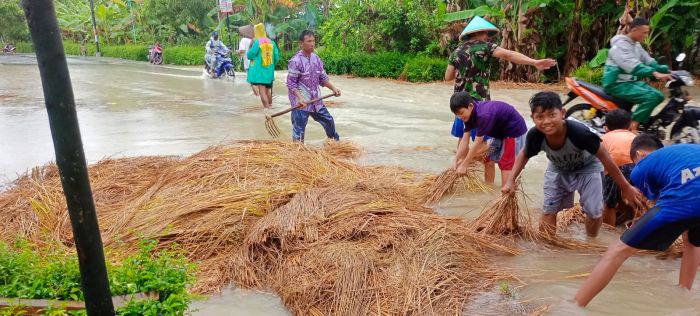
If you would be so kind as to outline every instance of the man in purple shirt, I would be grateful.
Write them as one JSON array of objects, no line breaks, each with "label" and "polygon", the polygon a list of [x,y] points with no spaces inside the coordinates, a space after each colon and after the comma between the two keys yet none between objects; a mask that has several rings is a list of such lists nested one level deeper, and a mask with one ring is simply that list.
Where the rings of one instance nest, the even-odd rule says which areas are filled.
[{"label": "man in purple shirt", "polygon": [[[475,101],[468,92],[463,91],[455,93],[451,98],[450,103],[451,111],[464,122],[464,137],[458,148],[454,163],[454,167],[458,174],[464,174],[469,164],[474,160],[477,153],[482,151],[487,144],[483,137],[487,136],[491,138],[488,150],[489,159],[498,163],[501,173],[502,185],[506,182],[514,164],[516,153],[522,148],[527,128],[523,118],[512,105],[499,101]],[[469,144],[470,138],[468,137],[472,130],[476,131],[476,137],[470,151]]]},{"label": "man in purple shirt", "polygon": [[328,138],[339,140],[339,136],[335,129],[334,119],[330,114],[322,101],[307,104],[306,102],[320,96],[320,86],[330,88],[336,96],[340,96],[341,92],[330,82],[329,78],[324,69],[323,64],[319,56],[314,53],[315,45],[315,35],[312,31],[306,30],[301,33],[300,38],[301,49],[297,54],[292,57],[288,63],[288,73],[287,80],[288,94],[292,108],[302,104],[303,108],[295,109],[291,112],[293,129],[292,134],[293,140],[303,142],[305,131],[309,116],[321,124],[325,131]]}]

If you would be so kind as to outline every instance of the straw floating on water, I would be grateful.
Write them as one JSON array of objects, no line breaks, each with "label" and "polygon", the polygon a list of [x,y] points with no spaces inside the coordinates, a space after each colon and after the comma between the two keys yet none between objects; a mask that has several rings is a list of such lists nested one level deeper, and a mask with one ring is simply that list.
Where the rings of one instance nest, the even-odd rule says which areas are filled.
[{"label": "straw floating on water", "polygon": [[354,159],[360,157],[363,153],[362,149],[356,144],[352,142],[343,140],[344,141],[337,141],[330,139],[326,139],[328,140],[324,141],[323,150],[327,153],[335,157],[346,159]]}]

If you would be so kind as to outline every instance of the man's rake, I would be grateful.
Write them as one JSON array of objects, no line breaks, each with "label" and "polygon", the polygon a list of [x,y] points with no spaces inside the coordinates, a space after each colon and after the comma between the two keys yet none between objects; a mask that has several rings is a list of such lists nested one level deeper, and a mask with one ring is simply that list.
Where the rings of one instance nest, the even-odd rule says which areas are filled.
[{"label": "man's rake", "polygon": [[274,138],[278,138],[280,135],[280,131],[274,122],[273,118],[280,116],[292,111],[292,110],[301,108],[309,104],[311,104],[330,97],[335,96],[335,94],[330,94],[308,101],[303,104],[300,104],[294,107],[291,107],[287,109],[270,115],[266,115],[266,119],[265,123],[266,129],[270,135]]}]

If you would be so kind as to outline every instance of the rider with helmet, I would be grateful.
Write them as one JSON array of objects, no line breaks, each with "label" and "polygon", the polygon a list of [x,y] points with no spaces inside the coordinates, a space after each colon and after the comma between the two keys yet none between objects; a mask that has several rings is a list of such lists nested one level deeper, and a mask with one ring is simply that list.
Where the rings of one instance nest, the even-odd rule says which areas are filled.
[{"label": "rider with helmet", "polygon": [[228,53],[228,48],[224,45],[222,41],[220,41],[218,36],[218,32],[214,31],[205,46],[206,51],[205,60],[210,69],[210,72],[215,72],[218,67],[218,62],[217,53],[224,54]]},{"label": "rider with helmet", "polygon": [[632,129],[636,129],[639,124],[647,124],[655,107],[663,101],[664,97],[663,93],[653,88],[643,81],[639,81],[640,78],[649,78],[653,77],[659,80],[670,80],[669,70],[667,66],[658,64],[645,50],[640,43],[648,36],[650,29],[648,19],[637,17],[629,24],[629,32],[624,35],[616,35],[610,40],[611,47],[606,61],[602,83],[605,92],[615,97],[637,105],[632,116],[633,120]]}]

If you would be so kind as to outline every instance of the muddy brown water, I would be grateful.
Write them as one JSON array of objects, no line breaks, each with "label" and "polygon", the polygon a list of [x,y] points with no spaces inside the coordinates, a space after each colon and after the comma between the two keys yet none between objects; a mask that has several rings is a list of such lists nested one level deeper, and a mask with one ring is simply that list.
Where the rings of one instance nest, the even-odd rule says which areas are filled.
[{"label": "muddy brown water", "polygon": [[[194,67],[159,66],[119,60],[70,57],[69,64],[86,155],[90,163],[102,158],[143,155],[188,155],[215,144],[238,139],[268,139],[258,99],[253,95],[242,73],[233,81],[202,78],[201,69]],[[544,249],[535,245],[524,245],[528,250],[519,256],[498,258],[494,264],[513,271],[522,281],[498,285],[493,292],[480,295],[466,308],[465,315],[496,315],[522,313],[515,303],[523,302],[533,306],[551,305],[548,315],[700,315],[700,296],[697,290],[687,292],[676,288],[679,259],[660,260],[650,256],[637,256],[628,261],[605,290],[584,310],[567,303],[598,259],[600,254]],[[342,90],[343,96],[332,100],[330,111],[334,116],[341,138],[352,140],[365,148],[366,154],[360,161],[367,164],[397,165],[422,171],[438,173],[449,165],[457,141],[449,133],[453,118],[448,108],[451,86],[441,83],[413,84],[387,80],[351,78],[332,76],[333,83]],[[36,61],[31,55],[0,56],[0,189],[28,169],[53,160],[53,149]],[[275,294],[232,288],[193,305],[194,315],[289,315]],[[474,218],[485,204],[498,195],[494,193],[461,194],[445,198],[437,207],[441,214]],[[542,201],[542,178],[547,159],[541,155],[531,161],[526,170],[524,187],[531,200],[528,206],[538,209]],[[536,90],[497,89],[492,91],[492,98],[514,104],[525,117],[529,116],[527,101]],[[276,74],[274,109],[279,110],[288,106],[284,83],[285,73]],[[310,120],[306,138],[309,144],[320,144],[324,136],[322,127]],[[289,115],[276,119],[284,137],[289,137],[291,126]],[[619,233],[607,230],[592,242],[606,244],[616,239]],[[575,226],[564,235],[586,239],[583,227]],[[696,87],[690,91],[697,98],[700,92]]]}]

